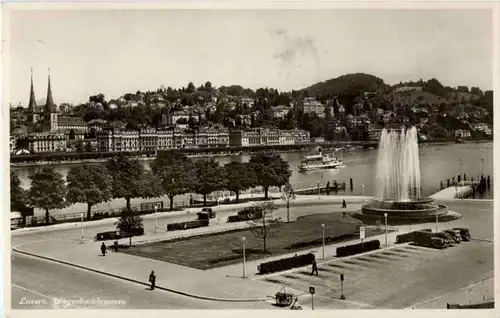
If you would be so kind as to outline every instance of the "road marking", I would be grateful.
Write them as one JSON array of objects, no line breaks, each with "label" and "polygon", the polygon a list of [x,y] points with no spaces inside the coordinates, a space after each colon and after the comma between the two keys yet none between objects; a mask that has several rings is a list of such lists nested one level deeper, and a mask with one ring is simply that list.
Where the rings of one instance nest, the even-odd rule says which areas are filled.
[{"label": "road marking", "polygon": [[431,303],[435,301],[451,294],[453,294],[459,291],[467,290],[467,289],[481,284],[486,283],[494,279],[495,278],[488,278],[490,279],[483,280],[461,288],[457,290],[449,292],[431,299],[422,301],[406,308],[404,309],[412,309],[412,307],[414,307],[427,303]]}]

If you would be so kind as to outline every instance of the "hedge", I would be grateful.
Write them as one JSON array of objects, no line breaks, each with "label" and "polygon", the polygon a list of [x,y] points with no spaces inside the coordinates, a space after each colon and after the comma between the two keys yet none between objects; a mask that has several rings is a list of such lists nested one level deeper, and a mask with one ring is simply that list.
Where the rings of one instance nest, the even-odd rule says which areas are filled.
[{"label": "hedge", "polygon": [[306,266],[312,264],[312,262],[315,258],[314,254],[310,253],[287,258],[285,258],[273,261],[262,263],[258,266],[258,270],[260,274],[264,274],[288,270],[294,268]]},{"label": "hedge", "polygon": [[336,251],[337,257],[342,257],[359,254],[361,253],[379,249],[380,245],[380,241],[378,240],[374,240],[370,241],[367,241],[367,242],[350,245],[342,246],[343,247],[338,247]]},{"label": "hedge", "polygon": [[237,222],[241,221],[239,216],[237,215],[231,215],[233,216],[229,216],[227,220],[228,223]]},{"label": "hedge", "polygon": [[195,228],[204,227],[209,225],[209,219],[203,219],[201,220],[196,220],[192,221],[175,223],[169,224],[167,226],[167,231],[171,231],[189,229]]}]

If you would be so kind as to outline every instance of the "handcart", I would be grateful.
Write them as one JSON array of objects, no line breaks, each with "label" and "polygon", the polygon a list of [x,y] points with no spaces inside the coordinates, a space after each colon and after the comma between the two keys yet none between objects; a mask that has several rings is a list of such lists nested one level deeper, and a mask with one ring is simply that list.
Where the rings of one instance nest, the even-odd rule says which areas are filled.
[{"label": "handcart", "polygon": [[296,297],[295,296],[294,301],[290,308],[292,310],[302,310],[302,308],[298,302],[298,297]]},{"label": "handcart", "polygon": [[293,300],[294,300],[294,295],[286,292],[286,291],[285,287],[282,287],[282,288],[279,292],[275,294],[276,304],[278,306],[282,306],[282,307],[291,305]]}]

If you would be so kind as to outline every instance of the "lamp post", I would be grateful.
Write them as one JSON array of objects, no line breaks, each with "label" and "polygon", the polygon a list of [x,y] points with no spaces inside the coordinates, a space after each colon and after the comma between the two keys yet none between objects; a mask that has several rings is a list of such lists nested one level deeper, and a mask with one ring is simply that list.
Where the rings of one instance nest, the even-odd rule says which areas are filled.
[{"label": "lamp post", "polygon": [[157,206],[155,203],[154,207],[155,213],[155,233],[157,233],[158,229],[158,221],[157,210]]},{"label": "lamp post", "polygon": [[438,214],[436,210],[436,234],[438,231]]},{"label": "lamp post", "polygon": [[388,214],[386,213],[384,213],[385,223],[385,244],[387,248],[388,244],[388,238],[387,234],[388,236],[387,229],[387,220]]},{"label": "lamp post", "polygon": [[246,237],[242,237],[242,243],[243,265],[243,278],[246,278],[246,264],[245,247]]},{"label": "lamp post", "polygon": [[362,184],[362,203],[364,206],[364,201],[365,197],[364,199],[365,195],[364,188],[364,184]]},{"label": "lamp post", "polygon": [[325,224],[321,224],[322,230],[322,258],[324,261],[325,257]]},{"label": "lamp post", "polygon": [[83,222],[83,217],[84,217],[83,213],[80,214],[81,218],[81,242],[83,245],[84,241],[84,237]]},{"label": "lamp post", "polygon": [[464,189],[463,189],[465,184],[464,183],[462,179],[463,175],[462,177],[462,171],[463,157],[460,157],[460,180],[462,181],[461,192],[461,199],[463,199],[463,197]]},{"label": "lamp post", "polygon": [[320,184],[319,180],[317,184],[318,190],[318,199],[320,199]]}]

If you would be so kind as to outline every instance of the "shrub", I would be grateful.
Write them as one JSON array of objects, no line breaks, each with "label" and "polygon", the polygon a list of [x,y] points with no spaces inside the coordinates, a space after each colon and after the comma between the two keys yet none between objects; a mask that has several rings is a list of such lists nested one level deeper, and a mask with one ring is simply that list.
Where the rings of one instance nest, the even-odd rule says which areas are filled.
[{"label": "shrub", "polygon": [[228,223],[237,222],[241,221],[239,216],[237,215],[231,215],[233,216],[229,216],[227,220]]},{"label": "shrub", "polygon": [[340,247],[337,248],[337,257],[342,257],[359,254],[365,252],[375,250],[380,248],[380,241],[378,240],[371,240],[373,241],[369,241],[352,245],[348,245]]},{"label": "shrub", "polygon": [[97,233],[95,239],[98,241],[108,240],[115,239],[119,238],[119,237],[116,231],[109,231],[105,232]]},{"label": "shrub", "polygon": [[260,274],[264,274],[276,272],[304,266],[310,265],[315,258],[314,254],[309,253],[301,255],[277,260],[268,262],[262,263],[258,266],[258,270]]},{"label": "shrub", "polygon": [[208,226],[209,224],[209,219],[203,219],[201,220],[197,220],[185,222],[176,223],[168,224],[167,226],[167,230],[169,231],[180,230],[196,228]]}]

